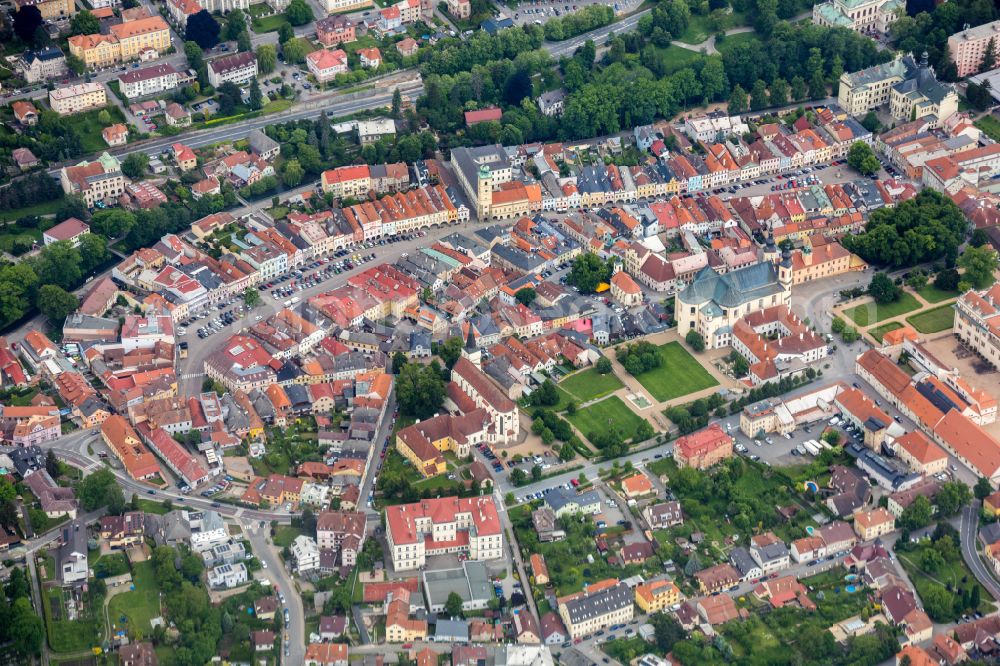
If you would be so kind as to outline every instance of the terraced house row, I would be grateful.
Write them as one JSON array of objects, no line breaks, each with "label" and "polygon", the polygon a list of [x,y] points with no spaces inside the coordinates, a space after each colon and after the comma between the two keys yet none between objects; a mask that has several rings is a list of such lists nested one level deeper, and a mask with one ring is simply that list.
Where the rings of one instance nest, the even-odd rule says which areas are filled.
[{"label": "terraced house row", "polygon": [[[709,115],[705,122],[687,122],[674,126],[667,123],[634,128],[635,145],[656,159],[635,167],[583,164],[577,155],[595,147],[595,142],[505,147],[498,145],[452,150],[451,163],[459,182],[481,219],[508,219],[548,210],[562,211],[629,202],[677,194],[701,192],[768,175],[844,158],[853,142],[873,142],[871,133],[838,108],[818,109],[814,122],[803,118],[790,127],[778,123],[761,125],[751,142],[730,130],[740,119],[723,124],[713,116],[726,116],[721,111]],[[701,152],[688,150],[695,142],[701,145]],[[614,152],[621,144],[601,147]],[[667,149],[667,140],[677,146],[677,150]]]}]

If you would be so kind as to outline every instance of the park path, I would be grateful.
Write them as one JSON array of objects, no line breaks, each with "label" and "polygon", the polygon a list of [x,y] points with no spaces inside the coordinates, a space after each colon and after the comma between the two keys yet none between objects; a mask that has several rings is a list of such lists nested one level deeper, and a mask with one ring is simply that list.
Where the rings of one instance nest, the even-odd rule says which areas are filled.
[{"label": "park path", "polygon": [[[616,357],[617,348],[638,340],[623,342],[603,350],[611,362],[613,370],[624,386],[610,394],[618,397],[635,413],[649,421],[657,432],[669,431],[670,423],[663,413],[667,408],[683,404],[715,394],[722,388],[736,388],[740,386],[736,380],[723,374],[716,367],[713,362],[729,354],[729,349],[712,350],[691,354],[698,362],[720,384],[696,392],[662,401],[656,400],[638,380],[626,371]],[[658,346],[677,341],[690,353],[690,351],[674,328],[666,331],[643,337],[641,341],[646,341]],[[629,395],[642,396],[650,403],[648,407],[641,408],[629,399]]]},{"label": "park path", "polygon": [[878,345],[881,345],[882,340],[875,338],[874,331],[890,323],[897,323],[905,327],[913,327],[906,319],[921,313],[939,308],[948,305],[952,305],[957,301],[957,297],[945,299],[937,302],[931,302],[914,290],[907,288],[903,291],[912,296],[921,305],[916,309],[863,326],[858,325],[846,312],[860,305],[870,305],[876,307],[873,299],[867,296],[840,304],[832,308],[834,316],[840,317],[853,326],[860,332],[866,335]]},{"label": "park path", "polygon": [[[705,40],[696,44],[691,44],[677,40],[670,41],[672,45],[699,53],[703,52],[710,55],[718,53],[715,43],[717,36],[713,34]],[[724,34],[728,37],[732,35],[746,33],[755,31],[751,26],[742,26],[726,30]],[[804,12],[792,18],[789,22],[795,22],[807,19],[812,16],[812,11]]]}]

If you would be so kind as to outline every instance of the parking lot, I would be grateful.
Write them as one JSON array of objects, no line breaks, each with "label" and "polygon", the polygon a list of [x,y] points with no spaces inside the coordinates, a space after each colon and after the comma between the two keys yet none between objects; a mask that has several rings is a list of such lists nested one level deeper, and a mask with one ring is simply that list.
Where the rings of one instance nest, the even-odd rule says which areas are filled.
[{"label": "parking lot", "polygon": [[[569,3],[565,2],[534,0],[529,0],[519,3],[515,8],[501,6],[498,12],[501,16],[510,18],[518,25],[524,25],[532,23],[543,24],[551,18],[563,17],[578,11],[589,5],[595,4],[606,5],[610,3],[594,0],[577,0]],[[619,0],[611,5],[618,15],[625,14],[635,11],[641,5],[641,0]]]},{"label": "parking lot", "polygon": [[[822,166],[806,167],[794,172],[762,177],[753,181],[748,181],[714,189],[710,192],[725,200],[735,197],[744,197],[763,196],[799,187],[805,187],[815,184],[825,185],[834,184],[841,184],[862,179],[861,175],[848,166],[845,160],[838,160]],[[899,175],[891,165],[883,162],[883,170],[878,173],[878,179],[894,178]]]}]

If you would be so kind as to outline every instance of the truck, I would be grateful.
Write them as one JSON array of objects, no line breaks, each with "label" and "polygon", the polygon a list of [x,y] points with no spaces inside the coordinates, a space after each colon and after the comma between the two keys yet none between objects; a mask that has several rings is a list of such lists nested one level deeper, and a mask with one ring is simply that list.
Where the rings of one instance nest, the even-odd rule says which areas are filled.
[{"label": "truck", "polygon": [[804,443],[803,445],[809,453],[813,456],[819,455],[820,449],[815,440],[811,440]]},{"label": "truck", "polygon": [[832,449],[832,446],[827,442],[826,441],[821,439],[822,440],[812,440],[815,442],[822,448],[820,449],[828,450]]}]

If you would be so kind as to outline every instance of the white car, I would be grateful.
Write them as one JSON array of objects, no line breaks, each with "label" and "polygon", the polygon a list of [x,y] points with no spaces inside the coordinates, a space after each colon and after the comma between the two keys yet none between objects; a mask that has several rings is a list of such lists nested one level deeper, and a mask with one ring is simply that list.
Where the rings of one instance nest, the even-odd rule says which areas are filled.
[{"label": "white car", "polygon": [[267,569],[267,563],[265,560],[261,560],[261,565],[262,569]]}]

